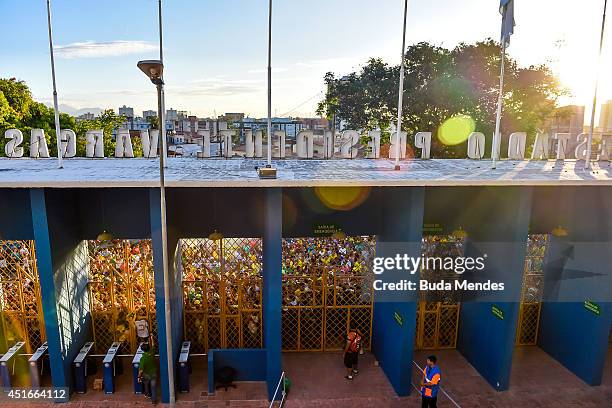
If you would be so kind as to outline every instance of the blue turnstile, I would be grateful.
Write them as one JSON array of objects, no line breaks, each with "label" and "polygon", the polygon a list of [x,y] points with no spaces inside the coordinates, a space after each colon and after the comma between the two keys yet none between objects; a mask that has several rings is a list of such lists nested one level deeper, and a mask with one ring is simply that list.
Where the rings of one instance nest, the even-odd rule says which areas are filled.
[{"label": "blue turnstile", "polygon": [[143,352],[141,348],[144,343],[140,343],[140,344],[136,352],[132,361],[132,368],[133,380],[134,394],[143,394],[143,383],[138,380],[138,377],[140,362]]},{"label": "blue turnstile", "polygon": [[106,354],[103,360],[103,379],[104,391],[106,394],[110,394],[114,393],[115,387],[114,378],[117,373],[117,363],[116,356],[118,352],[122,342],[113,342]]},{"label": "blue turnstile", "polygon": [[26,342],[16,342],[0,359],[0,378],[2,382],[2,386],[6,389],[11,388],[11,375],[14,374],[15,363],[20,351],[24,346]]},{"label": "blue turnstile", "polygon": [[179,383],[179,392],[184,393],[189,392],[189,376],[191,369],[189,358],[190,350],[190,341],[186,341],[182,343],[178,364],[179,363],[178,375]]},{"label": "blue turnstile", "polygon": [[87,390],[87,383],[86,379],[87,375],[87,362],[88,356],[92,348],[93,348],[94,342],[87,342],[81,349],[79,353],[73,362],[73,371],[75,391],[77,393],[85,393]]},{"label": "blue turnstile", "polygon": [[46,341],[43,345],[38,348],[28,361],[31,383],[32,388],[39,388],[41,385],[41,375],[43,375],[45,366],[44,361],[45,357],[48,355],[48,347]]}]

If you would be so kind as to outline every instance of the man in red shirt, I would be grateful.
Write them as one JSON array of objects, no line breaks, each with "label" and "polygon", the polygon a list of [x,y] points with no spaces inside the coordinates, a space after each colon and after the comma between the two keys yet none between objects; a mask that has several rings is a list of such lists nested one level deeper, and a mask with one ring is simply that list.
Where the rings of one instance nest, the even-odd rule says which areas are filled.
[{"label": "man in red shirt", "polygon": [[353,380],[353,375],[358,374],[358,359],[359,353],[361,349],[361,341],[362,337],[360,331],[356,329],[350,329],[348,334],[347,334],[343,357],[345,366],[347,370],[347,375],[344,377],[349,380]]}]

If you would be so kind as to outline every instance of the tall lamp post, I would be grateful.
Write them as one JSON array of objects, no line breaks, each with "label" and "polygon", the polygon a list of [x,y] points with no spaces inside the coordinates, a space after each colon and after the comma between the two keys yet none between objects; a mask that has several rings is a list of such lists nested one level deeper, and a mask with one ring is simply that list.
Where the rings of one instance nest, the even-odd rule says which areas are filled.
[{"label": "tall lamp post", "polygon": [[56,135],[57,149],[58,167],[63,169],[63,149],[61,137],[61,133],[59,113],[58,100],[56,82],[54,58],[52,28],[51,7],[50,0],[47,0],[48,33],[52,76],[53,93],[54,115]]},{"label": "tall lamp post", "polygon": [[159,60],[144,60],[138,62],[137,67],[156,85],[157,91],[158,105],[159,129],[158,147],[160,151],[159,157],[160,179],[160,196],[161,228],[162,250],[162,258],[164,285],[164,295],[165,329],[169,394],[169,400],[172,405],[175,401],[174,374],[174,369],[172,345],[170,302],[167,238],[167,231],[164,164],[164,144],[162,138],[164,134],[162,130],[164,126],[163,117],[163,87],[164,83],[163,78],[163,63]]},{"label": "tall lamp post", "polygon": [[592,144],[595,122],[595,118],[597,103],[599,79],[604,39],[607,7],[608,0],[604,0],[601,29],[597,69],[593,101],[587,145],[587,150],[585,160],[585,169],[591,169],[591,162]]},{"label": "tall lamp post", "polygon": [[[272,167],[272,119],[271,114],[272,110],[271,103],[271,75],[272,71],[271,64],[271,54],[272,32],[272,0],[269,0],[268,31],[268,55],[267,78],[267,106],[268,110],[267,127],[268,138],[267,145],[267,163],[265,167],[258,168],[258,173],[260,178],[271,179],[276,179],[276,168]],[[279,142],[279,149],[283,148],[282,147]]]}]

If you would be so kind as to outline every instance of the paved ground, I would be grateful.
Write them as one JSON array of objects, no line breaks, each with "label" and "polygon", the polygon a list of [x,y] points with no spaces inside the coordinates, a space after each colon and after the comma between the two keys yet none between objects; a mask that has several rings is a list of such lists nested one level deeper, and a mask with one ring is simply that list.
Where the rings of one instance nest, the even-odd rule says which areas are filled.
[{"label": "paved ground", "polygon": [[[517,347],[514,354],[510,390],[497,393],[456,350],[445,350],[436,352],[443,372],[443,386],[450,396],[458,402],[462,408],[480,407],[503,408],[539,408],[555,407],[590,408],[612,407],[612,347],[608,352],[603,386],[591,387],[584,383],[538,347]],[[416,358],[423,361],[429,353],[418,352]],[[439,406],[454,407],[451,403],[446,402]]]},{"label": "paved ground", "polygon": [[[612,345],[608,353],[602,386],[589,387],[537,347],[520,347],[515,350],[511,380],[511,390],[497,393],[456,350],[443,350],[437,352],[443,373],[443,388],[463,408],[566,408],[601,408],[612,407]],[[420,400],[416,394],[403,398],[395,397],[381,369],[375,366],[373,355],[367,354],[360,359],[360,373],[353,382],[345,381],[340,353],[285,353],[283,357],[284,368],[292,382],[292,388],[286,404],[286,408],[391,408],[420,407]],[[202,360],[194,364],[191,393],[178,395],[177,407],[186,408],[206,407],[211,408],[268,408],[264,383],[239,383],[238,388],[227,392],[219,389],[213,397],[206,394],[206,365]],[[142,408],[151,406],[143,397],[132,394],[130,381],[119,381],[124,383],[119,386],[116,394],[104,395],[100,391],[77,396],[66,406],[70,408]],[[3,407],[58,408],[53,404],[20,404],[3,404]],[[442,408],[455,408],[454,404],[445,396],[441,394],[438,405]],[[416,352],[415,359],[420,366],[429,352]],[[414,368],[413,381],[418,380],[418,370]]]},{"label": "paved ground", "polygon": [[[278,180],[259,180],[254,166],[265,166],[265,161],[250,159],[211,159],[175,158],[169,160],[165,179],[168,187],[196,187],[217,186],[221,187],[312,186],[322,185],[337,186],[357,185],[362,186],[447,186],[476,185],[612,185],[612,169],[609,162],[594,163],[591,171],[584,170],[584,163],[573,160],[559,161],[500,161],[494,170],[489,160],[447,159],[417,160],[403,161],[401,171],[393,171],[393,161],[382,159],[375,160],[363,159],[303,160],[292,159],[274,161],[278,170]],[[153,187],[159,185],[159,165],[157,160],[137,158],[129,159],[96,159],[76,158],[64,160],[64,169],[58,169],[55,159],[13,159],[1,158],[0,163],[0,187]]]}]

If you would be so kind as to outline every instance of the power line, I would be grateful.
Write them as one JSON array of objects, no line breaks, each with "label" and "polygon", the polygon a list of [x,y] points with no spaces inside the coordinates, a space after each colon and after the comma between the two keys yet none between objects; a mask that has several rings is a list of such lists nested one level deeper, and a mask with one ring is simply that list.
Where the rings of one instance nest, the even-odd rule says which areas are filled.
[{"label": "power line", "polygon": [[323,93],[323,91],[319,91],[319,92],[310,97],[302,102],[301,103],[290,110],[280,115],[280,117],[283,117],[294,111],[310,101]]}]

